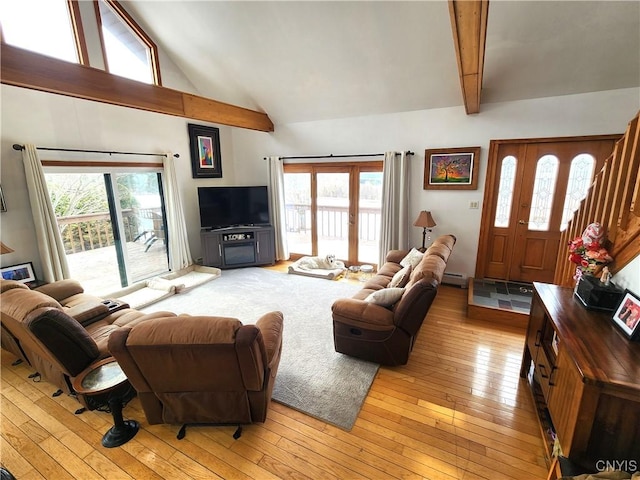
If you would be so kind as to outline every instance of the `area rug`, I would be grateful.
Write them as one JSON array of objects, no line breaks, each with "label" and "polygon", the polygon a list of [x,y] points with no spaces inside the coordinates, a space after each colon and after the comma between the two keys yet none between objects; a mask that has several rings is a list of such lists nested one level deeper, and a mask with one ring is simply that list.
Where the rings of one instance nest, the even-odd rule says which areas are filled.
[{"label": "area rug", "polygon": [[251,267],[224,271],[217,280],[200,286],[186,293],[170,297],[142,310],[147,313],[164,310],[195,315],[208,315],[231,316],[239,319],[245,324],[254,324],[262,314],[274,310],[282,311],[284,315],[283,351],[273,393],[273,400],[347,430],[352,428],[377,372],[379,365],[334,352],[331,307],[334,300],[341,297],[349,297],[362,287],[346,282],[334,281],[291,275],[260,268]]}]

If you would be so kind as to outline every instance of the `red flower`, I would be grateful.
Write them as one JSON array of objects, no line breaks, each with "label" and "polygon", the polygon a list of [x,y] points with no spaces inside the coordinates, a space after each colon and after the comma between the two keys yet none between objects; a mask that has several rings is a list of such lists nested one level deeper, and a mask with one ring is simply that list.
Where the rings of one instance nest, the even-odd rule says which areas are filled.
[{"label": "red flower", "polygon": [[578,265],[578,269],[588,271],[593,271],[598,265],[605,265],[613,261],[613,259],[605,248],[602,247],[601,243],[597,241],[593,241],[585,244],[581,236],[576,238],[568,242],[569,255],[568,259],[569,261]]}]

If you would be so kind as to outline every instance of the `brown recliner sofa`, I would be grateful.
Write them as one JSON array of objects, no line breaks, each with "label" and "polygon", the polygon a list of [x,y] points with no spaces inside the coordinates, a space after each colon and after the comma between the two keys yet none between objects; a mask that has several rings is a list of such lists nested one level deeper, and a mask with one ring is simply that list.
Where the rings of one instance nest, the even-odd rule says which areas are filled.
[{"label": "brown recliner sofa", "polygon": [[[85,293],[82,286],[76,280],[62,280],[51,284],[47,284],[34,289],[49,296],[59,304],[65,311],[79,305],[97,304],[101,303],[102,299]],[[30,363],[15,336],[1,322],[1,329],[0,346],[13,354],[21,360],[25,362]],[[0,279],[0,294],[16,288],[30,290],[27,285],[17,281]],[[51,302],[51,306],[56,306],[56,302]],[[0,298],[9,298],[9,296]]]},{"label": "brown recliner sofa", "polygon": [[[365,283],[364,287],[351,298],[337,299],[332,306],[335,351],[387,366],[403,365],[407,363],[418,333],[436,295],[456,239],[454,235],[444,235],[437,238],[421,257],[416,256],[415,266],[405,268],[401,263],[410,252],[406,250],[393,250],[388,253],[384,265],[380,268],[375,276]],[[376,299],[392,293],[398,294],[389,297],[380,304]],[[389,286],[392,281],[399,284],[391,293]]]},{"label": "brown recliner sofa", "polygon": [[110,302],[84,293],[77,281],[64,280],[33,290],[18,282],[2,280],[0,298],[0,319],[2,327],[2,347],[24,360],[44,379],[66,393],[75,395],[82,405],[91,409],[96,408],[100,399],[77,395],[72,386],[73,379],[86,369],[103,359],[111,356],[107,346],[107,340],[112,333],[125,326],[131,326],[160,316],[165,317],[176,315],[170,312],[159,312],[147,314],[131,309],[125,304],[114,305]]},{"label": "brown recliner sofa", "polygon": [[137,392],[149,424],[184,424],[177,438],[182,438],[187,424],[227,424],[240,425],[265,421],[282,350],[283,318],[281,311],[264,314],[254,325],[244,325],[235,318],[181,315],[169,318],[158,318],[116,331],[109,338],[108,347]]}]

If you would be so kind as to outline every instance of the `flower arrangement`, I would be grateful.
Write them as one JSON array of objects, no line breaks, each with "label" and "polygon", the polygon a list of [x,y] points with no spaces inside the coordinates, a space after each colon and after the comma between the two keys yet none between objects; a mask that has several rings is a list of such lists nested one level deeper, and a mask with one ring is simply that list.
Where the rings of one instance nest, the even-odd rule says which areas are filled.
[{"label": "flower arrangement", "polygon": [[568,243],[569,249],[569,260],[577,265],[574,278],[577,282],[584,273],[594,275],[599,274],[603,267],[614,261],[608,251],[603,245],[605,241],[604,234],[604,230],[599,223],[593,223],[588,226],[580,237],[577,237]]}]

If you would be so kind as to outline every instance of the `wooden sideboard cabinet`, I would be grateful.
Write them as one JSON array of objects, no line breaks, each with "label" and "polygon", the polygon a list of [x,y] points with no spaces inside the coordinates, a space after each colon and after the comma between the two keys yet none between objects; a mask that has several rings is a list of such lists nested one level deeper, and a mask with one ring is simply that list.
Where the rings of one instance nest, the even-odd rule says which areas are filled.
[{"label": "wooden sideboard cabinet", "polygon": [[526,379],[533,392],[550,463],[552,443],[548,434],[549,426],[555,431],[564,456],[582,465],[604,466],[604,462],[617,462],[625,468],[640,468],[640,343],[629,341],[612,323],[611,314],[588,310],[575,299],[572,289],[544,283],[535,283],[520,376]]}]

